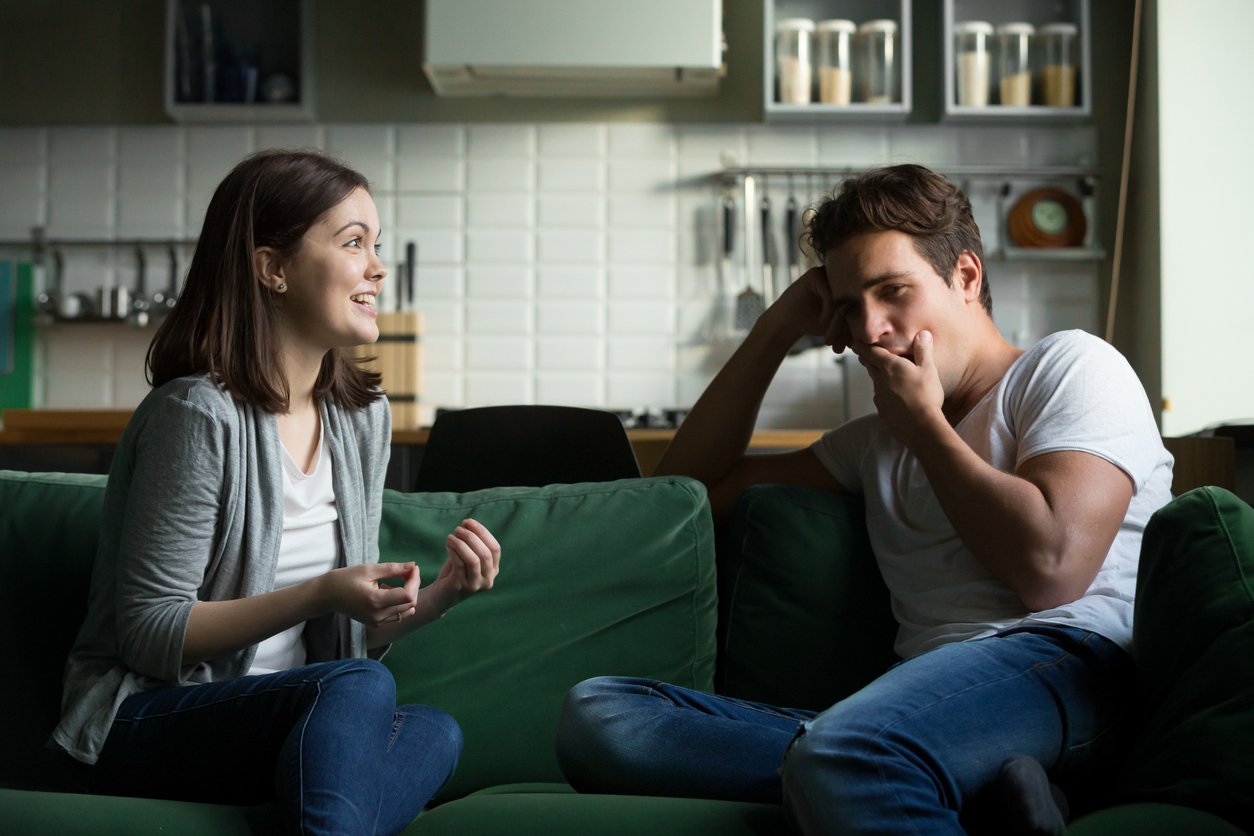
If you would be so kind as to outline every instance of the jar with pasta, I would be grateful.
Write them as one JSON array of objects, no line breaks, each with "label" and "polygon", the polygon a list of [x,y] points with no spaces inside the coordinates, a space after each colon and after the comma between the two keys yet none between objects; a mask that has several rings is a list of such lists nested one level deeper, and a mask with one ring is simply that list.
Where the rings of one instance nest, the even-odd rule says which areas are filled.
[{"label": "jar with pasta", "polygon": [[818,46],[818,68],[820,101],[827,104],[848,105],[852,98],[852,79],[851,40],[858,28],[851,20],[833,19],[819,22],[816,27]]},{"label": "jar with pasta", "polygon": [[957,105],[984,107],[988,105],[991,76],[990,55],[994,28],[990,23],[982,21],[965,21],[954,24],[956,64],[955,73]]},{"label": "jar with pasta", "polygon": [[858,36],[864,52],[862,86],[863,101],[869,104],[888,104],[896,101],[896,82],[898,70],[898,46],[897,42],[898,24],[890,19],[869,20],[858,27]]},{"label": "jar with pasta", "polygon": [[999,45],[999,85],[1000,103],[1004,106],[1026,106],[1031,104],[1032,76],[1030,58],[1030,49],[1036,30],[1031,24],[1020,22],[1002,24],[996,28]]},{"label": "jar with pasta", "polygon": [[1071,23],[1053,23],[1040,27],[1039,36],[1044,57],[1041,72],[1041,84],[1043,103],[1048,106],[1061,107],[1073,107],[1075,103],[1076,78],[1075,51],[1078,27]]},{"label": "jar with pasta", "polygon": [[801,18],[792,18],[779,21],[776,27],[776,68],[779,91],[779,102],[805,105],[811,102],[812,71],[811,48],[811,36],[815,28],[813,20]]}]

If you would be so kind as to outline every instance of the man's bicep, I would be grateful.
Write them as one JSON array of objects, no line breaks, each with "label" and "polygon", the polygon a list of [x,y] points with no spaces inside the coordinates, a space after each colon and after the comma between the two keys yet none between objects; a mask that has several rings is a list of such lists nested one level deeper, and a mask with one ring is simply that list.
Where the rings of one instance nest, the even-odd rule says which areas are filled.
[{"label": "man's bicep", "polygon": [[1134,490],[1133,481],[1126,471],[1101,456],[1081,451],[1058,451],[1035,456],[1019,465],[1017,475],[1035,485],[1041,492],[1055,517],[1061,521],[1069,549],[1090,564],[1094,575],[1104,559],[1127,513]]},{"label": "man's bicep", "polygon": [[807,448],[789,453],[745,455],[719,483],[710,490],[710,499],[716,523],[721,523],[729,516],[739,496],[745,489],[758,484],[784,484],[844,494],[848,492],[819,460],[811,448]]}]

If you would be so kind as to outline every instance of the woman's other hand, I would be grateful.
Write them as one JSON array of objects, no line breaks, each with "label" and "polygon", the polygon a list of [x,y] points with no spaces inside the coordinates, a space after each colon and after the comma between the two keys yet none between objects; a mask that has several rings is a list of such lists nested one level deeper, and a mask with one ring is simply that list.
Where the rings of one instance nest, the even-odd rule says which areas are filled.
[{"label": "woman's other hand", "polygon": [[[322,585],[322,594],[330,609],[343,613],[369,627],[379,627],[391,622],[398,622],[414,614],[420,582],[419,571],[414,562],[366,564],[336,569],[317,579]],[[381,586],[380,581],[399,577],[404,582],[402,586]]]},{"label": "woman's other hand", "polygon": [[446,538],[448,557],[437,578],[423,593],[432,596],[433,608],[441,615],[457,604],[478,592],[491,588],[499,570],[501,547],[493,535],[480,523],[472,519],[467,519]]}]

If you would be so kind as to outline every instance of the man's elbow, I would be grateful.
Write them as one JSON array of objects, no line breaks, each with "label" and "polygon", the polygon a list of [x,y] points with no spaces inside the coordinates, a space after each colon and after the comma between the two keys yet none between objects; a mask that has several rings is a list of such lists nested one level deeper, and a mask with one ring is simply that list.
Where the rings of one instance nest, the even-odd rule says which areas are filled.
[{"label": "man's elbow", "polygon": [[1076,566],[1065,560],[1056,558],[1039,561],[1027,578],[1020,583],[1015,591],[1028,611],[1034,613],[1066,606],[1083,597],[1095,576],[1082,567]]}]

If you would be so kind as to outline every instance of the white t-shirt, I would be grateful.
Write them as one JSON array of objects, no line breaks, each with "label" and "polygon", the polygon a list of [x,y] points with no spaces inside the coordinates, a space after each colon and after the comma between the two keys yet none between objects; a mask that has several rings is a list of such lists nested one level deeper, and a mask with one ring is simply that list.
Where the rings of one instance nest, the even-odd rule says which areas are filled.
[{"label": "white t-shirt", "polygon": [[[274,590],[290,587],[331,571],[339,565],[340,547],[337,522],[338,517],[333,486],[333,459],[329,449],[320,436],[315,469],[309,474],[304,474],[285,448],[281,444],[284,478],[283,503],[283,529],[274,584]],[[305,665],[306,655],[303,641],[304,621],[259,643],[248,675],[267,674]]]},{"label": "white t-shirt", "polygon": [[1017,625],[1050,624],[1087,629],[1131,650],[1133,606],[1142,532],[1151,515],[1170,499],[1173,458],[1164,448],[1144,389],[1128,363],[1112,346],[1083,331],[1073,330],[1049,335],[1017,359],[1000,382],[957,425],[956,432],[983,459],[1002,472],[1013,473],[1029,458],[1056,451],[1083,451],[1110,461],[1130,476],[1135,488],[1127,514],[1098,574],[1082,598],[1065,606],[1029,614],[1017,595],[978,562],[951,526],[918,460],[892,436],[878,414],[866,415],[825,434],[811,449],[845,489],[865,497],[868,535],[891,596],[892,609],[900,627],[894,649],[905,659],[949,642],[981,638]]}]

